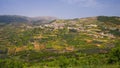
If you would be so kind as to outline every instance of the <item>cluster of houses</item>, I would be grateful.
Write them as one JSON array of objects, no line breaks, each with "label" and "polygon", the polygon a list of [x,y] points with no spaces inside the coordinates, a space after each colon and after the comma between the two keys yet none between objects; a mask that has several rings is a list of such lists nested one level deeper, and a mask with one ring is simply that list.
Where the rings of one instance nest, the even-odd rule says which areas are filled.
[{"label": "cluster of houses", "polygon": [[[54,30],[67,28],[69,30],[76,30],[78,32],[85,32],[89,34],[87,35],[91,35],[95,37],[96,38],[105,38],[103,37],[115,38],[115,36],[109,33],[105,33],[102,31],[100,30],[102,29],[99,29],[97,24],[85,24],[84,26],[84,23],[78,23],[78,24],[74,22],[74,23],[69,22],[65,23],[66,22],[61,23],[53,22],[54,23],[46,24],[32,27],[35,28],[40,28],[45,29],[43,28],[49,27],[50,31],[51,29]],[[30,28],[30,27],[29,26],[29,28]]]}]

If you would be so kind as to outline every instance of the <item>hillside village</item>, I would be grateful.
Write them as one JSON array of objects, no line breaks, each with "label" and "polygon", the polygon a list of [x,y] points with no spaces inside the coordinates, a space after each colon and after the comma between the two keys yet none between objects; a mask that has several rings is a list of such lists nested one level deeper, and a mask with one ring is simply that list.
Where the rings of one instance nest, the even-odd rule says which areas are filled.
[{"label": "hillside village", "polygon": [[[87,22],[85,21],[86,19],[81,19],[79,20],[83,20],[86,22],[82,22],[78,23],[78,21],[70,21],[66,22],[68,21],[63,21],[59,23],[59,21],[60,21],[62,20],[58,20],[53,22],[49,24],[46,24],[32,27],[30,28],[39,28],[44,29],[45,28],[49,28],[49,30],[53,31],[54,30],[67,28],[69,31],[73,31],[71,30],[83,33],[85,33],[92,36],[96,38],[101,38],[105,37],[114,38],[116,37],[112,34],[108,32],[110,31],[104,32],[102,31],[97,23],[91,23],[83,24]],[[112,28],[111,26],[110,30],[114,30],[118,28],[114,27]],[[90,20],[95,19],[93,18],[92,19],[88,19],[86,20]],[[105,26],[104,28],[106,28]]]}]

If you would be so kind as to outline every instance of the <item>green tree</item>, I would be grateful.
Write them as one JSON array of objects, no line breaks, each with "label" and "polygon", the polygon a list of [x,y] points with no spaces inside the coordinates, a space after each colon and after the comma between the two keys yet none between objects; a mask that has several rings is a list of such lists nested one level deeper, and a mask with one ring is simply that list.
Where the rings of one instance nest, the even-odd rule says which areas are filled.
[{"label": "green tree", "polygon": [[118,48],[113,48],[109,55],[108,63],[120,63],[120,47],[116,47]]}]

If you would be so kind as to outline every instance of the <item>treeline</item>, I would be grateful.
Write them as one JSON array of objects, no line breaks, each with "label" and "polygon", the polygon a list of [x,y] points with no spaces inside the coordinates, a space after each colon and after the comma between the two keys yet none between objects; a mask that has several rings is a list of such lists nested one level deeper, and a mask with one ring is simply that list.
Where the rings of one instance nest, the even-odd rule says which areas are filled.
[{"label": "treeline", "polygon": [[120,17],[114,17],[116,16],[111,17],[105,16],[98,16],[97,20],[98,18],[98,21],[108,23],[108,22],[111,23],[115,24],[120,25]]}]

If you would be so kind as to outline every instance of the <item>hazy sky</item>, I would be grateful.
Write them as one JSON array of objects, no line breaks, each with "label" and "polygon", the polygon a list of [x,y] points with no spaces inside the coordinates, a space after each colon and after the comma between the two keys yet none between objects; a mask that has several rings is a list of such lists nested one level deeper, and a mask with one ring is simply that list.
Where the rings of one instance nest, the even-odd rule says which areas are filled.
[{"label": "hazy sky", "polygon": [[68,18],[87,17],[103,15],[112,16],[120,16],[120,0],[0,0],[0,15],[17,15],[32,16],[32,17],[35,16],[53,16],[61,18]]}]

